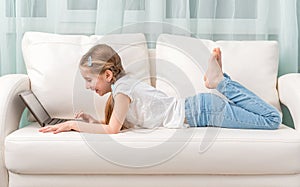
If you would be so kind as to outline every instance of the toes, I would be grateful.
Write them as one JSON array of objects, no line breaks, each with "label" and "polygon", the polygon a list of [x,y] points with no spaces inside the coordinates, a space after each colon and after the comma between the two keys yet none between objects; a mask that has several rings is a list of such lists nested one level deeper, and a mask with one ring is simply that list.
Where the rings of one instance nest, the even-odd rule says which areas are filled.
[{"label": "toes", "polygon": [[217,53],[217,55],[221,55],[221,51],[220,48],[214,48],[213,51],[213,53]]},{"label": "toes", "polygon": [[213,56],[212,60],[214,57],[222,70],[222,65],[221,52],[220,48],[214,48],[213,51],[212,56]]}]

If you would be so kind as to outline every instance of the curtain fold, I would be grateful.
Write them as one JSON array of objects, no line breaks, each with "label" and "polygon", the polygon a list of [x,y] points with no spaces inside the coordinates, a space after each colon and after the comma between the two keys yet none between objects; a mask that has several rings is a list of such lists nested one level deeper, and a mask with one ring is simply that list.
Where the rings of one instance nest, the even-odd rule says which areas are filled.
[{"label": "curtain fold", "polygon": [[123,0],[112,0],[114,1],[108,0],[100,0],[102,1],[98,1],[97,13],[96,26],[95,33],[100,35],[104,35],[108,33],[112,32],[116,30],[120,30],[122,28],[124,20],[123,17],[124,17],[125,3],[127,3]]},{"label": "curtain fold", "polygon": [[280,60],[279,73],[280,75],[285,74],[289,72],[297,72],[298,68],[298,49],[299,47],[297,41],[298,43],[298,36],[297,13],[297,1],[292,0],[288,1],[284,0],[280,0],[280,7],[286,7],[284,8],[280,8],[281,21],[280,26],[280,32],[278,40],[279,41],[280,51]]}]

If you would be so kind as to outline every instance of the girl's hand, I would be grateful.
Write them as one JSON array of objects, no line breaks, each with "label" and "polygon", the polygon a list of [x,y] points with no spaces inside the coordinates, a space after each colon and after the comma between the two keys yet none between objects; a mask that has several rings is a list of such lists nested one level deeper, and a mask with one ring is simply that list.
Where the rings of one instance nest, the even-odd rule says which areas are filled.
[{"label": "girl's hand", "polygon": [[92,116],[81,111],[80,112],[76,112],[74,115],[74,118],[80,118],[84,121],[90,123],[97,123],[98,121],[92,117]]},{"label": "girl's hand", "polygon": [[40,127],[39,132],[47,133],[45,132],[53,132],[55,134],[62,132],[64,132],[71,131],[74,124],[75,126],[77,122],[75,121],[67,121],[65,122],[54,125],[49,125],[41,128]]}]

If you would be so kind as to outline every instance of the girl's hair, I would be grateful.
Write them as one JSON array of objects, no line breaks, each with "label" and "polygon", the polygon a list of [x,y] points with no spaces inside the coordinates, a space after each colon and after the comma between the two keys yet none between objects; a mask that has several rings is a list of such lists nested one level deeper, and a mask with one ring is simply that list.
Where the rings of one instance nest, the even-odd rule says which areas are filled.
[{"label": "girl's hair", "polygon": [[[96,74],[101,74],[105,72],[106,70],[110,70],[113,74],[113,77],[111,83],[113,84],[120,78],[125,75],[125,72],[123,67],[122,66],[121,59],[117,52],[114,50],[109,46],[105,44],[98,44],[90,49],[81,59],[80,64],[80,68],[84,68],[90,71],[91,73]],[[114,105],[112,94],[111,94],[108,99],[106,103],[105,112],[105,124],[109,124],[109,121],[111,117]],[[123,124],[122,129],[125,128]]]}]

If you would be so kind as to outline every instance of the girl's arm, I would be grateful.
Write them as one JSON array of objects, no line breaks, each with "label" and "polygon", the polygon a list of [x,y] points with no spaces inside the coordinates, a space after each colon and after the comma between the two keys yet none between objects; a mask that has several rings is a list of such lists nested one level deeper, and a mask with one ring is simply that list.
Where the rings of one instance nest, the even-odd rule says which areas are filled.
[{"label": "girl's arm", "polygon": [[128,112],[130,101],[129,97],[123,94],[117,94],[115,98],[115,102],[113,111],[108,125],[98,124],[91,124],[83,122],[74,123],[72,127],[73,130],[81,132],[95,133],[100,134],[114,134],[119,133],[122,126],[125,120],[127,112]]},{"label": "girl's arm", "polygon": [[125,120],[127,112],[128,112],[130,102],[130,98],[127,96],[123,94],[117,94],[114,101],[114,108],[108,125],[104,124],[94,123],[92,124],[84,122],[78,121],[69,121],[55,125],[48,126],[44,127],[39,130],[41,132],[52,132],[56,134],[56,133],[68,131],[73,130],[80,132],[94,133],[101,134],[115,134],[119,132]]}]

